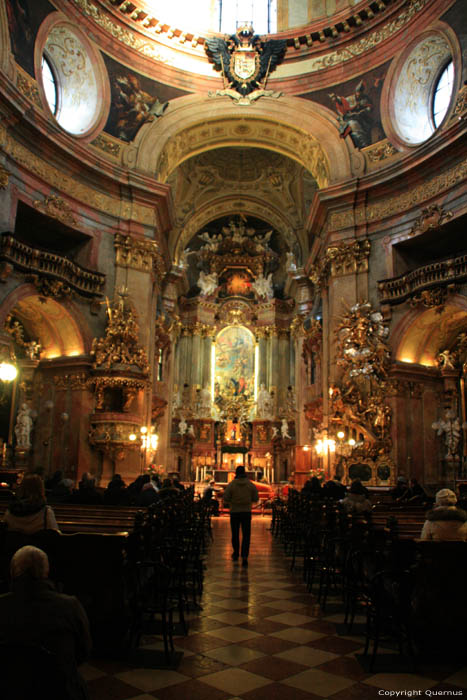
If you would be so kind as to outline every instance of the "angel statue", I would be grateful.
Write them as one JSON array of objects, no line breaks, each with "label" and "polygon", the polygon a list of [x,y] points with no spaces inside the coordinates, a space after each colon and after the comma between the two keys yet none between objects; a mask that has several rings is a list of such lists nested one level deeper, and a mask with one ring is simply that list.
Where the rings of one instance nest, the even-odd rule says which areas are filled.
[{"label": "angel statue", "polygon": [[446,452],[445,459],[452,460],[456,459],[458,450],[461,433],[461,426],[459,418],[453,409],[450,408],[445,411],[445,417],[432,424],[432,428],[437,431],[437,435],[440,436],[444,433],[444,440],[446,448]]},{"label": "angel statue", "polygon": [[208,296],[214,294],[218,286],[218,277],[216,272],[206,273],[201,270],[197,284],[197,285],[201,290],[201,296]]},{"label": "angel statue", "polygon": [[286,421],[285,417],[281,422],[281,435],[283,439],[291,439],[291,436],[289,432],[287,419]]},{"label": "angel statue", "polygon": [[272,281],[272,273],[268,273],[270,274],[266,277],[261,273],[252,284],[252,288],[257,292],[258,296],[265,297],[270,300],[274,295]]},{"label": "angel statue", "polygon": [[231,35],[227,41],[220,38],[206,38],[205,43],[207,54],[214,64],[214,69],[221,72],[224,80],[224,90],[218,90],[216,95],[227,95],[240,104],[248,104],[262,96],[279,97],[281,93],[265,89],[269,75],[281,61],[286,51],[286,40],[274,40],[262,41],[259,36],[254,33],[253,26],[246,24],[238,27],[236,34]]}]

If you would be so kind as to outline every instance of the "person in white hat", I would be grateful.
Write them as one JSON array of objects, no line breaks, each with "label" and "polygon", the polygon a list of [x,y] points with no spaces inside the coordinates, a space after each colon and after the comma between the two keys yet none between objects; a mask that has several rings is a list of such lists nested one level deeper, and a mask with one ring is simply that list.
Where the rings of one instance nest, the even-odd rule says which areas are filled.
[{"label": "person in white hat", "polygon": [[435,499],[435,505],[433,509],[427,512],[421,535],[421,540],[438,540],[467,541],[467,513],[463,510],[456,507],[457,501],[456,494],[451,490],[446,488],[437,492]]}]

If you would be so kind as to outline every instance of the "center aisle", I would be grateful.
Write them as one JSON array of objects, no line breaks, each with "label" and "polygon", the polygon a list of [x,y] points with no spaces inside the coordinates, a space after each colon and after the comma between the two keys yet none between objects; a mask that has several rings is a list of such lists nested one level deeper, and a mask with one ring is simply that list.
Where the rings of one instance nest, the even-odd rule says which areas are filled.
[{"label": "center aisle", "polygon": [[113,672],[113,687],[108,676],[107,694],[100,695],[96,689],[104,690],[103,679],[96,679],[89,684],[92,700],[103,698],[110,700],[225,700],[309,700],[331,697],[335,700],[375,700],[384,694],[378,690],[419,690],[422,697],[428,689],[434,691],[467,692],[467,671],[453,668],[427,670],[419,675],[403,673],[366,673],[353,655],[362,651],[363,637],[337,636],[336,625],[343,620],[341,600],[329,598],[325,616],[306,591],[299,572],[292,573],[282,548],[270,535],[270,517],[255,516],[253,520],[250,556],[248,569],[231,560],[229,517],[213,518],[213,542],[208,553],[201,612],[191,618],[189,636],[175,638],[175,646],[185,654],[177,670],[129,670]]}]

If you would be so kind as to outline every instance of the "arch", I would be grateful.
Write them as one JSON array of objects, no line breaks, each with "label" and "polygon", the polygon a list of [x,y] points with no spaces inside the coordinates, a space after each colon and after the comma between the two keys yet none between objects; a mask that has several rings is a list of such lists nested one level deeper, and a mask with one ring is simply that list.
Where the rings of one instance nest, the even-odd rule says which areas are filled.
[{"label": "arch", "polygon": [[25,285],[16,290],[5,299],[0,310],[0,322],[3,327],[9,314],[14,314],[23,325],[29,336],[39,342],[42,348],[41,359],[52,359],[65,356],[70,357],[82,355],[89,351],[91,338],[86,322],[76,307],[70,302],[60,303],[49,297],[40,297],[32,285]]},{"label": "arch", "polygon": [[178,260],[182,252],[192,237],[202,228],[215,219],[228,216],[235,216],[239,213],[261,219],[268,223],[288,240],[292,237],[297,239],[303,255],[306,251],[306,242],[297,236],[295,232],[291,227],[287,217],[287,212],[280,211],[275,207],[245,193],[235,193],[232,197],[219,199],[209,202],[198,210],[189,220],[187,224],[179,231],[175,231],[175,236],[171,236],[168,247],[173,248],[173,258]]},{"label": "arch", "polygon": [[393,335],[394,347],[394,356],[397,361],[424,365],[430,367],[437,367],[437,358],[440,351],[450,348],[461,329],[465,329],[467,325],[467,298],[457,294],[449,299],[441,313],[436,308],[428,309],[422,312],[414,311],[408,312],[397,326]]},{"label": "arch", "polygon": [[278,152],[298,162],[312,174],[320,188],[351,176],[351,155],[352,145],[339,138],[336,116],[332,111],[316,103],[295,97],[269,98],[265,97],[249,107],[234,105],[229,98],[204,98],[189,95],[172,100],[167,111],[162,118],[141,128],[133,143],[124,153],[123,158],[127,167],[136,167],[155,176],[160,182],[165,182],[172,171],[190,157],[215,148],[233,146],[250,146]]}]

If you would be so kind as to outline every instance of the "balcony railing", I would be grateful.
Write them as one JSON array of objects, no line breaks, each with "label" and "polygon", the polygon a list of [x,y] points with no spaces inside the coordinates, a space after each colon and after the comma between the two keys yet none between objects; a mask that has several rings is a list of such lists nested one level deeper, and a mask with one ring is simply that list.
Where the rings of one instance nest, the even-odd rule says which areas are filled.
[{"label": "balcony railing", "polygon": [[63,256],[29,246],[10,235],[4,234],[0,239],[0,261],[9,263],[16,269],[31,275],[37,275],[42,279],[57,280],[71,287],[76,293],[89,297],[96,297],[101,295],[105,282],[105,275],[85,268]]},{"label": "balcony railing", "polygon": [[445,286],[462,282],[467,279],[467,252],[456,257],[434,262],[397,277],[379,281],[378,288],[381,304],[397,304],[402,303],[416,293],[435,286]]}]

